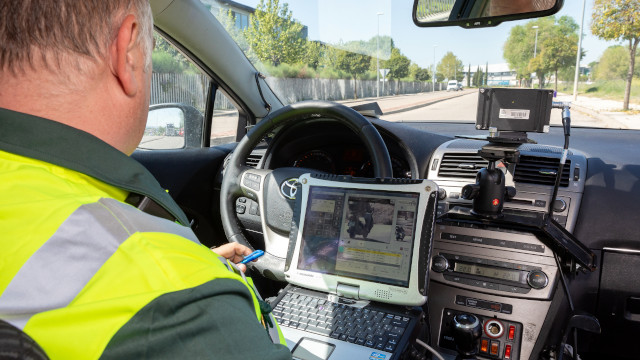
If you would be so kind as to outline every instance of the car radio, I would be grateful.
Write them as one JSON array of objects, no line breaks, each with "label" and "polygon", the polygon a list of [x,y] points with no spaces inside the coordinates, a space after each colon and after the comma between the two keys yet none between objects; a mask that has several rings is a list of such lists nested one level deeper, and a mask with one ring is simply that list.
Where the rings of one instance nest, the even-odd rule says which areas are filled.
[{"label": "car radio", "polygon": [[445,253],[436,254],[432,259],[432,269],[437,272],[444,273],[444,278],[451,281],[464,283],[467,282],[473,284],[477,281],[482,281],[484,288],[523,293],[527,293],[532,289],[544,289],[549,283],[549,279],[546,273],[538,266],[525,265],[503,261],[493,260],[474,257],[457,255]]},{"label": "car radio", "polygon": [[433,256],[431,260],[431,280],[474,291],[519,298],[548,299],[551,295],[557,272],[552,250],[546,246],[534,235],[528,233],[498,229],[471,224],[439,221],[434,234]]}]

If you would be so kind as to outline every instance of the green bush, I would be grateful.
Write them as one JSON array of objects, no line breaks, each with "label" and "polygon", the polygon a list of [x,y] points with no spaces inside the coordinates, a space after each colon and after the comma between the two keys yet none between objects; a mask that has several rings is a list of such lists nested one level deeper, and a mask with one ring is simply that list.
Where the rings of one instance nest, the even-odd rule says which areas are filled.
[{"label": "green bush", "polygon": [[169,54],[165,52],[159,52],[157,51],[152,53],[152,57],[153,71],[157,73],[183,73],[183,67],[181,63]]},{"label": "green bush", "polygon": [[[607,99],[622,101],[625,93],[626,81],[621,79],[614,79],[612,80],[597,80],[591,84],[579,83],[578,90],[578,94],[587,94],[591,96]],[[640,78],[634,78],[632,82],[630,97],[630,101],[633,103],[640,103]],[[573,93],[573,82],[566,82],[559,89],[559,91],[567,93]]]}]

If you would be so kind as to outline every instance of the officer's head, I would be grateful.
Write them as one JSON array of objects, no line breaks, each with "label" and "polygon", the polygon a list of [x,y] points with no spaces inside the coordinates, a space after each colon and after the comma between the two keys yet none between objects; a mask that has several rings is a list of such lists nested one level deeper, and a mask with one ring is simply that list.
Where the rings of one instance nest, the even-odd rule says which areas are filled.
[{"label": "officer's head", "polygon": [[[152,31],[153,21],[148,0],[1,0],[0,8],[0,106],[44,117],[76,127],[96,135],[126,153],[132,152],[141,137],[148,110],[149,88],[151,73]],[[128,120],[128,124],[102,119],[103,115],[113,118],[117,116]],[[84,110],[85,116],[73,112],[72,101],[79,110]],[[117,127],[126,127],[129,134],[118,133]],[[82,122],[72,119],[64,114],[83,117]],[[92,118],[97,118],[96,123],[92,124]]]}]

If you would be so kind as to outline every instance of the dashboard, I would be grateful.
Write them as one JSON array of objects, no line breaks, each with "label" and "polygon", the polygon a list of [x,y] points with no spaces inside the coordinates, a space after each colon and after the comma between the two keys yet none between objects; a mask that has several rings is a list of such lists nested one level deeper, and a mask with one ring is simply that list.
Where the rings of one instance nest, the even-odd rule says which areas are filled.
[{"label": "dashboard", "polygon": [[[265,168],[293,167],[313,169],[325,173],[341,175],[349,175],[357,177],[373,177],[373,167],[368,152],[357,136],[337,123],[329,121],[324,122],[320,121],[303,127],[293,127],[274,137],[270,151],[266,158],[265,163]],[[383,132],[382,136],[389,151],[391,159],[393,174],[395,178],[411,178],[416,172],[415,165],[411,166],[411,157],[410,153],[400,140],[389,133]]]},{"label": "dashboard", "polygon": [[[483,342],[488,350],[479,356],[488,359],[524,358],[541,353],[544,343],[538,342],[560,328],[551,326],[555,319],[566,319],[570,312],[560,284],[559,268],[548,243],[538,236],[503,228],[440,220],[434,234],[429,303],[432,342],[442,353],[456,356],[448,325],[453,315],[460,312],[474,313],[485,323],[491,322],[491,329],[484,329]],[[635,218],[640,211],[640,159],[636,156],[640,148],[640,131],[575,128],[572,132],[570,152],[552,217],[598,256],[599,267],[595,272],[571,277],[569,286],[576,308],[596,315],[603,325],[606,336],[579,342],[582,351],[602,351],[605,342],[620,344],[629,338],[618,329],[626,329],[630,334],[640,330],[636,320],[640,315],[634,306],[640,286],[627,280],[639,276],[621,262],[640,265],[640,222]],[[459,197],[463,185],[475,182],[475,173],[487,163],[476,154],[484,143],[480,141],[456,139],[455,135],[478,135],[473,124],[447,123],[401,123],[370,119],[381,134],[391,155],[394,177],[427,178],[436,182],[443,191],[438,210],[439,216],[456,207],[469,208],[472,203]],[[332,121],[319,121],[304,126],[292,127],[274,135],[267,148],[257,152],[261,167],[272,169],[283,167],[302,167],[333,174],[371,177],[372,170],[366,149],[351,131]],[[518,165],[505,165],[506,182],[517,189],[516,197],[505,204],[505,210],[538,215],[547,210],[553,186],[548,174],[559,162],[563,138],[562,129],[552,128],[548,134],[529,134],[538,144],[527,144],[520,148],[522,162]],[[616,351],[624,359],[630,352],[621,344]],[[599,278],[616,279],[615,283],[601,283]],[[251,214],[244,214],[241,220],[250,220]],[[615,310],[630,307],[625,314]],[[252,221],[242,221],[250,228]],[[563,334],[554,333],[554,339]]]},{"label": "dashboard", "polygon": [[[308,168],[331,174],[346,175],[350,175],[356,177],[373,177],[374,172],[372,164],[364,147],[354,145],[344,147],[338,146],[325,147],[309,150],[305,150],[301,153],[297,154],[289,162],[292,167]],[[391,159],[393,173],[395,178],[411,178],[411,172],[406,161],[394,154]]]}]

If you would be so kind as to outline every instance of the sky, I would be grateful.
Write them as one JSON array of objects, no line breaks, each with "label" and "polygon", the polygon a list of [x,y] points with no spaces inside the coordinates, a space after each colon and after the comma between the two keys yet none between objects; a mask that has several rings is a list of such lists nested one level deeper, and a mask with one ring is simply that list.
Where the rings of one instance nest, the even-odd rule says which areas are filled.
[{"label": "sky", "polygon": [[[318,40],[330,43],[344,42],[369,39],[377,34],[391,36],[395,44],[403,54],[423,68],[429,68],[435,59],[436,64],[449,50],[466,64],[477,65],[505,63],[502,54],[502,48],[508,37],[510,30],[513,26],[525,24],[529,19],[517,21],[505,22],[493,28],[465,29],[459,27],[419,28],[412,22],[412,10],[413,0],[294,0],[286,1],[280,0],[289,4],[293,17],[308,27],[310,40]],[[600,40],[590,33],[591,15],[594,0],[586,0],[583,45],[586,55],[581,61],[582,66],[599,59],[606,48],[619,43]],[[565,0],[564,6],[557,16],[569,15],[580,25],[583,0]],[[236,1],[256,8],[259,0],[236,0]]]}]

